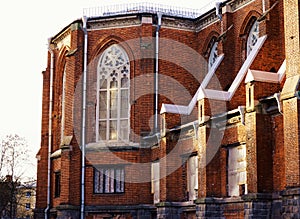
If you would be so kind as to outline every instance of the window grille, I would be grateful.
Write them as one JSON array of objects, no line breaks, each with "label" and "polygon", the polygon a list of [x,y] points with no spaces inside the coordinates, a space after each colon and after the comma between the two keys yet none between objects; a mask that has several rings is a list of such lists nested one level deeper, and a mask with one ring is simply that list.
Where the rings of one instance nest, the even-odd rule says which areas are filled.
[{"label": "window grille", "polygon": [[105,168],[96,168],[94,171],[94,192],[97,193],[124,193],[125,189],[124,187],[125,173],[124,167],[118,167],[114,168],[109,167]]}]

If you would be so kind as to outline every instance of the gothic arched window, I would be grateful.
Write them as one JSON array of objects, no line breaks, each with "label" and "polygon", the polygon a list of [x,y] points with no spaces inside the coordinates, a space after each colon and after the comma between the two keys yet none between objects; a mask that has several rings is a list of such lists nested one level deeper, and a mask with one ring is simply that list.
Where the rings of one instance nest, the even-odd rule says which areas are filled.
[{"label": "gothic arched window", "polygon": [[214,42],[212,45],[209,56],[208,63],[208,71],[209,71],[211,67],[212,67],[216,60],[218,56],[218,49],[217,51],[218,42]]},{"label": "gothic arched window", "polygon": [[130,68],[129,60],[125,51],[118,45],[114,44],[106,49],[101,56],[98,64],[97,73],[98,84],[97,87],[98,92],[97,95],[97,120],[96,133],[97,141],[120,141],[127,142],[129,139],[129,117],[130,113],[129,98],[129,90]]},{"label": "gothic arched window", "polygon": [[256,21],[255,21],[250,30],[249,35],[248,33],[247,44],[247,56],[248,56],[257,42],[257,41],[259,37],[259,23]]}]

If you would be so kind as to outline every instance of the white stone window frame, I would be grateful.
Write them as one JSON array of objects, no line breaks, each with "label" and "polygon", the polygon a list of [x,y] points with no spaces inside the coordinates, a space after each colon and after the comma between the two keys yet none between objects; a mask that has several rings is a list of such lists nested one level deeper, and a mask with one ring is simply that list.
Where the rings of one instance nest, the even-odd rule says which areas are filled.
[{"label": "white stone window frame", "polygon": [[247,193],[247,172],[246,151],[246,144],[243,144],[236,147],[233,147],[229,148],[228,153],[228,166],[227,170],[228,190],[228,195],[231,197],[243,195],[243,194],[240,194],[240,186],[244,186],[245,192],[244,190],[244,194],[248,194]]},{"label": "white stone window frame", "polygon": [[156,204],[160,202],[160,162],[158,161],[156,161],[151,163],[151,194],[153,194],[153,200],[154,204]]},{"label": "white stone window frame", "polygon": [[[110,142],[115,143],[120,142],[125,143],[129,143],[130,123],[130,64],[128,56],[124,49],[120,46],[116,44],[113,44],[106,49],[101,56],[98,63],[97,70],[97,96],[96,119],[96,142],[103,142],[108,143]],[[110,97],[110,92],[109,85],[113,78],[111,75],[114,71],[118,73],[116,77],[118,82],[117,92],[117,117],[113,119],[110,116],[110,107],[106,107],[106,118],[100,118],[100,92],[102,91],[107,92],[106,97],[106,106],[109,106],[111,98]],[[128,111],[125,117],[121,117],[121,108],[120,110],[121,102],[121,92],[127,90],[127,95],[128,103],[127,101]],[[120,73],[125,66],[127,71],[127,88],[121,88],[121,82],[122,76]],[[110,124],[112,121],[116,122],[117,132],[116,130],[117,135],[116,139],[110,139]],[[101,121],[106,123],[106,135],[105,139],[100,139],[100,135],[99,133],[100,129],[99,126]],[[101,88],[100,78],[104,75],[100,72],[104,70],[107,70],[107,88]],[[121,121],[127,121],[127,132],[125,137],[120,138]],[[124,62],[123,64],[120,64],[117,59],[121,56],[123,56]],[[114,53],[114,52],[118,51],[118,54]],[[110,62],[106,61],[110,59]]]},{"label": "white stone window frame", "polygon": [[100,167],[94,168],[94,193],[97,194],[120,194],[125,192],[125,167],[123,166],[114,166],[116,167],[108,166],[109,167],[102,166],[104,167]]},{"label": "white stone window frame", "polygon": [[214,41],[210,50],[208,61],[208,72],[212,67],[213,65],[216,61],[218,57],[218,42]]},{"label": "white stone window frame", "polygon": [[196,155],[189,157],[187,161],[187,189],[189,196],[189,201],[193,201],[197,199],[198,197],[198,160],[198,156]]},{"label": "white stone window frame", "polygon": [[249,55],[253,48],[256,44],[259,38],[259,22],[257,21],[255,21],[252,25],[247,38],[247,43],[246,48],[247,56]]}]

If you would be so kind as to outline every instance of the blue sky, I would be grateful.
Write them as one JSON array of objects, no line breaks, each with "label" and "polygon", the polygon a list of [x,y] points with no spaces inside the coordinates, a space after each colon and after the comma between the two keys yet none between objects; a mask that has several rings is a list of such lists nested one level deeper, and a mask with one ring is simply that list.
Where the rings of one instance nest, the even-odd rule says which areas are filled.
[{"label": "blue sky", "polygon": [[[35,155],[40,146],[42,87],[42,71],[46,69],[47,49],[47,39],[54,35],[74,20],[82,17],[83,8],[96,7],[103,5],[119,4],[140,1],[116,0],[55,0],[49,1],[33,0],[21,1],[11,0],[1,4],[0,10],[1,28],[0,42],[2,43],[0,51],[1,60],[0,87],[0,98],[1,102],[0,117],[0,137],[10,134],[18,134],[26,138],[32,153],[30,156],[32,165],[28,166],[26,173],[27,176],[34,176],[36,172],[36,165]],[[166,0],[162,1],[156,0],[145,0],[141,2],[148,2],[192,8],[201,8],[211,2],[211,0],[186,1],[172,0]]]}]

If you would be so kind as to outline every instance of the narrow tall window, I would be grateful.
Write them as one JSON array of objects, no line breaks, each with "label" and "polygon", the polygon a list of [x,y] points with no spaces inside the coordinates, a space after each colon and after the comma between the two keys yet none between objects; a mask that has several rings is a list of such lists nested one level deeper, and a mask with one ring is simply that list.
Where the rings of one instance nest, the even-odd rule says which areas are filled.
[{"label": "narrow tall window", "polygon": [[62,85],[62,92],[61,105],[62,103],[61,110],[61,142],[63,141],[65,129],[65,107],[66,91],[66,66],[64,66],[63,78]]},{"label": "narrow tall window", "polygon": [[212,47],[211,47],[208,63],[208,71],[210,70],[214,63],[215,63],[218,56],[218,49],[217,51],[218,42],[214,42]]},{"label": "narrow tall window", "polygon": [[198,195],[198,156],[193,156],[189,158],[187,162],[187,183],[188,187],[187,190],[189,194],[189,200],[193,200],[197,199]]},{"label": "narrow tall window", "polygon": [[96,136],[98,141],[120,141],[127,142],[129,139],[129,116],[130,112],[129,99],[129,90],[130,68],[129,60],[125,51],[118,45],[114,44],[105,50],[101,56],[99,61],[97,73],[98,77],[97,111],[97,117]]},{"label": "narrow tall window", "polygon": [[160,167],[159,162],[153,162],[151,165],[151,191],[153,195],[153,199],[154,203],[159,203],[160,201]]},{"label": "narrow tall window", "polygon": [[249,35],[248,33],[247,44],[247,56],[248,56],[257,42],[259,37],[259,23],[256,21],[255,21],[250,30]]},{"label": "narrow tall window", "polygon": [[247,193],[247,188],[246,190],[247,182],[246,161],[246,145],[239,145],[241,146],[231,148],[227,151],[229,152],[228,157],[228,195],[231,196],[239,196]]},{"label": "narrow tall window", "polygon": [[55,173],[55,189],[54,193],[55,197],[60,197],[61,185],[61,173],[62,172],[58,171],[56,172]]}]

